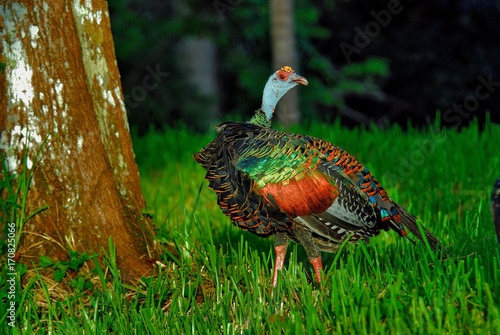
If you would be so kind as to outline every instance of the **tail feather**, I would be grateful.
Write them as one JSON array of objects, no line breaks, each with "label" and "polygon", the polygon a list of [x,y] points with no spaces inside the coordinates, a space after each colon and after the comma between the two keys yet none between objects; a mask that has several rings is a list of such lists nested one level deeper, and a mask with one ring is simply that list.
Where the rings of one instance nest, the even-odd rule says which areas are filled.
[{"label": "tail feather", "polygon": [[[420,228],[417,224],[415,215],[414,216],[405,209],[399,205],[395,204],[397,210],[400,214],[401,218],[399,223],[421,241],[423,242],[427,241],[432,250],[435,251],[442,249],[446,252],[446,250],[437,238],[429,232],[426,228],[421,225]],[[425,239],[422,235],[422,231],[424,233]]]}]

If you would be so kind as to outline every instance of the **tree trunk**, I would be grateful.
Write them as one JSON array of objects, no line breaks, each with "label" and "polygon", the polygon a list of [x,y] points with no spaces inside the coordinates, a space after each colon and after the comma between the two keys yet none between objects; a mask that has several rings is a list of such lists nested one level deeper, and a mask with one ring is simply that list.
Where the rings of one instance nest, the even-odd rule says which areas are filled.
[{"label": "tree trunk", "polygon": [[[108,248],[110,236],[116,245],[117,261],[125,280],[132,280],[151,272],[152,262],[148,261],[156,256],[151,222],[140,213],[145,206],[140,186],[138,169],[134,159],[118,69],[116,63],[107,5],[104,0],[81,1],[58,1],[25,0],[0,4],[1,52],[5,68],[0,74],[0,126],[2,130],[0,148],[6,158],[10,173],[18,173],[22,167],[23,153],[27,155],[27,167],[33,172],[26,210],[28,214],[43,206],[48,208],[26,222],[18,249],[21,255],[20,262],[37,263],[39,256],[44,255],[57,259],[67,258],[66,248],[70,246],[81,252],[102,254]],[[153,74],[151,78],[144,78],[143,84],[157,79]],[[41,159],[35,162],[38,151]]]},{"label": "tree trunk", "polygon": [[[297,56],[294,29],[294,13],[292,0],[270,0],[271,26],[272,53],[273,57],[273,68],[276,69],[286,65],[297,68]],[[277,118],[286,125],[297,123],[301,120],[298,101],[298,90],[292,90],[281,99],[276,112]]]}]

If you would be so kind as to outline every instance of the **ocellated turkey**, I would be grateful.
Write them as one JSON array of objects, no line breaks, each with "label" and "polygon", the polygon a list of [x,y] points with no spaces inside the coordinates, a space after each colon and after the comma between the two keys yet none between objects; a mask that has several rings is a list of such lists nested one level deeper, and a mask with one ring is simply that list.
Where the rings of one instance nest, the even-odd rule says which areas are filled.
[{"label": "ocellated turkey", "polygon": [[272,284],[276,287],[278,271],[282,269],[289,239],[302,244],[314,269],[317,280],[321,282],[321,251],[334,252],[345,239],[349,238],[349,242],[365,241],[385,230],[393,229],[401,236],[407,236],[407,229],[420,240],[426,239],[434,250],[440,242],[424,228],[419,229],[414,216],[390,199],[385,190],[366,168],[346,151],[322,139],[270,129],[271,121],[277,103],[283,95],[298,84],[308,85],[307,80],[297,74],[289,67],[284,67],[271,75],[264,88],[262,105],[249,122],[225,122],[215,127],[218,133],[215,139],[194,156],[195,160],[207,170],[206,178],[209,182],[209,187],[216,193],[219,207],[238,227],[263,237],[274,235],[274,244],[276,255]]}]

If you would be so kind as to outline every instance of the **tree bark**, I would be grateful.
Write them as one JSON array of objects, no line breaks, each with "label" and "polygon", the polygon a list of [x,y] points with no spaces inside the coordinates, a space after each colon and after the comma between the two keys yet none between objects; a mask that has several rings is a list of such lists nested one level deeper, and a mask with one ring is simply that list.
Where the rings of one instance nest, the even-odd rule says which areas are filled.
[{"label": "tree bark", "polygon": [[[270,0],[271,26],[272,53],[273,59],[273,68],[277,69],[287,65],[295,69],[297,66],[297,55],[294,28],[294,17],[293,0]],[[298,96],[298,90],[291,90],[281,99],[276,112],[277,117],[283,124],[288,125],[296,123],[300,123],[301,118],[299,109]]]},{"label": "tree bark", "polygon": [[[2,130],[0,148],[6,158],[10,173],[18,173],[22,167],[23,153],[27,154],[27,167],[33,172],[26,210],[28,214],[43,206],[48,208],[25,223],[20,246],[21,261],[29,264],[44,255],[58,259],[65,259],[67,246],[82,252],[103,254],[108,248],[110,236],[116,245],[117,261],[125,280],[133,280],[151,271],[156,252],[151,223],[141,212],[145,205],[140,186],[139,175],[132,148],[119,74],[116,62],[107,6],[105,0],[79,1],[59,1],[24,0],[0,4],[1,52],[5,69],[0,75],[0,129]],[[40,152],[40,161],[36,162],[36,154]]]}]

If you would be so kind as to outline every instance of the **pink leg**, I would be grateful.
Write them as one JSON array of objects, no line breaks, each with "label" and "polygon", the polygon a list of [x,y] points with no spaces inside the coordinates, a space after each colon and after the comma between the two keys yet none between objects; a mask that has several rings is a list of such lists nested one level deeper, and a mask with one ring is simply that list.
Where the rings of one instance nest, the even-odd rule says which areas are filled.
[{"label": "pink leg", "polygon": [[323,269],[323,267],[321,257],[315,257],[317,258],[310,259],[310,263],[311,263],[314,269],[317,281],[321,285],[322,282],[321,277],[321,272]]},{"label": "pink leg", "polygon": [[286,256],[287,250],[287,244],[282,244],[284,245],[277,245],[274,247],[276,254],[276,256],[274,270],[272,281],[273,288],[274,287],[276,287],[277,283],[277,279],[278,271],[280,271],[283,267]]}]

